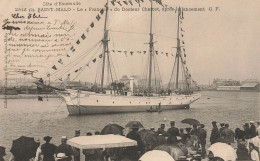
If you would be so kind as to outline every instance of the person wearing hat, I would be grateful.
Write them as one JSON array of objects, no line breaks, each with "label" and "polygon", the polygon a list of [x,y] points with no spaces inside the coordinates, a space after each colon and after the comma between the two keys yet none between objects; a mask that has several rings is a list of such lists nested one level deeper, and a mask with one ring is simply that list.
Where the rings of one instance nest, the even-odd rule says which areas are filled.
[{"label": "person wearing hat", "polygon": [[5,161],[4,158],[5,155],[6,157],[5,147],[1,146],[0,147],[0,161]]},{"label": "person wearing hat", "polygon": [[172,121],[170,122],[171,128],[170,127],[167,131],[167,133],[169,137],[167,139],[167,143],[170,144],[176,144],[177,142],[177,136],[180,136],[179,131],[179,129],[175,127],[175,121]]},{"label": "person wearing hat", "polygon": [[137,141],[137,147],[135,146],[129,147],[128,150],[128,154],[130,159],[134,160],[138,160],[139,156],[142,152],[144,147],[143,146],[142,140],[140,135],[137,133],[139,130],[139,126],[136,124],[134,124],[131,128],[131,130],[127,135],[126,137],[131,139]]},{"label": "person wearing hat", "polygon": [[57,146],[51,143],[50,142],[52,138],[53,137],[47,136],[46,136],[42,139],[47,143],[44,143],[41,147],[41,149],[43,157],[43,161],[55,161],[54,156],[55,153],[57,149]]},{"label": "person wearing hat", "polygon": [[204,128],[205,126],[206,125],[202,124],[199,126],[201,127],[199,131],[199,138],[202,150],[202,157],[205,158],[206,156],[206,147],[205,149],[206,142],[207,132]]},{"label": "person wearing hat", "polygon": [[220,134],[215,120],[214,122],[213,120],[212,125],[213,126],[210,138],[211,145],[212,144],[216,143],[217,140],[220,136]]},{"label": "person wearing hat", "polygon": [[64,153],[67,157],[66,161],[70,161],[74,160],[73,154],[73,150],[71,146],[67,144],[67,138],[66,136],[62,136],[61,139],[61,143],[57,148],[57,153],[56,151],[57,155],[59,153]]},{"label": "person wearing hat", "polygon": [[220,134],[225,128],[225,123],[220,123],[220,127],[219,132]]},{"label": "person wearing hat", "polygon": [[221,134],[224,133],[226,135],[226,139],[225,137],[227,143],[230,145],[232,144],[230,143],[234,143],[235,135],[234,131],[230,129],[229,128],[229,124],[225,124],[225,129],[223,130]]},{"label": "person wearing hat", "polygon": [[[75,147],[73,147],[74,161],[80,161],[80,149]],[[75,137],[79,137],[80,135],[80,130],[75,130]]]},{"label": "person wearing hat", "polygon": [[256,135],[256,128],[254,124],[254,121],[250,121],[250,125],[249,132],[250,130],[249,138],[251,139],[255,137]]}]

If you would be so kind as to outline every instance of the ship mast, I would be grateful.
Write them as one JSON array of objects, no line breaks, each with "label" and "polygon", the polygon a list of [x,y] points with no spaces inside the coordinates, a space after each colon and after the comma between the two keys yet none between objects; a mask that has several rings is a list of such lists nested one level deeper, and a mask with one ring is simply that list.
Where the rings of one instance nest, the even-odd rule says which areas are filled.
[{"label": "ship mast", "polygon": [[152,95],[151,94],[151,83],[152,71],[152,67],[153,51],[153,44],[154,44],[153,40],[152,25],[152,1],[154,0],[151,0],[151,12],[150,27],[150,32],[149,36],[150,34],[149,49],[150,53],[149,68],[149,72],[148,87],[148,96]]},{"label": "ship mast", "polygon": [[107,23],[108,11],[108,0],[107,1],[107,2],[105,6],[106,8],[105,22],[104,25],[104,34],[102,42],[103,44],[103,53],[102,55],[103,59],[102,68],[101,83],[101,90],[103,90],[104,83],[104,79],[105,65],[106,57],[106,53],[108,53],[108,40],[109,42],[108,37]]},{"label": "ship mast", "polygon": [[179,35],[179,25],[181,10],[179,6],[178,15],[178,19],[177,34],[177,50],[176,57],[177,65],[176,80],[175,88],[177,91],[179,87],[178,86],[179,72],[179,62],[181,50]]}]

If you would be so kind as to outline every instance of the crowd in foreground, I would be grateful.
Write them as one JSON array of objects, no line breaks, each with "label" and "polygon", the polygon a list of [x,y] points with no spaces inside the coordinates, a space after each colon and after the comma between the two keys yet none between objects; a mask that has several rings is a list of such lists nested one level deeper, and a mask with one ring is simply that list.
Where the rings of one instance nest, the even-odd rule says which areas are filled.
[{"label": "crowd in foreground", "polygon": [[[139,157],[146,152],[153,149],[155,146],[166,145],[177,145],[181,144],[186,145],[193,139],[193,141],[197,139],[197,146],[201,149],[201,153],[202,159],[213,154],[211,153],[207,154],[205,146],[206,146],[207,131],[204,129],[205,125],[200,123],[200,126],[194,125],[193,124],[193,128],[186,128],[184,129],[175,127],[175,122],[171,120],[170,125],[171,127],[167,130],[165,130],[165,124],[161,124],[157,131],[153,128],[150,128],[156,137],[156,145],[149,147],[143,143],[142,139],[138,132],[140,128],[139,126],[132,125],[130,132],[126,136],[126,137],[137,141],[137,146],[125,148],[124,151],[120,151],[121,154],[125,154],[129,160],[138,160]],[[40,144],[36,152],[35,157],[27,159],[25,155],[24,159],[16,158],[12,155],[9,161],[76,161],[80,161],[80,154],[85,155],[85,161],[91,161],[98,160],[102,161],[113,160],[118,160],[111,154],[115,154],[113,150],[105,149],[107,150],[99,149],[86,149],[81,152],[80,149],[71,146],[67,144],[67,137],[62,135],[61,140],[61,144],[57,146],[51,143],[52,137],[46,136],[42,139],[46,142],[41,145],[39,139],[34,140]],[[220,123],[220,128],[218,128],[217,122],[213,120],[212,125],[212,130],[210,136],[210,143],[214,144],[218,142],[223,143],[230,145],[237,145],[237,160],[252,160],[259,161],[259,152],[260,144],[256,145],[251,142],[255,137],[260,137],[260,122],[257,122],[258,126],[257,129],[253,122],[255,121],[250,121],[250,123],[246,123],[243,125],[243,129],[237,128],[234,131],[229,128],[229,124],[225,123]],[[5,147],[0,147],[0,161],[4,161],[5,151]],[[75,137],[80,136],[80,130],[75,130]],[[94,135],[100,135],[100,132],[96,131]],[[93,134],[89,132],[85,135],[90,136]],[[191,136],[196,136],[195,138]]]}]

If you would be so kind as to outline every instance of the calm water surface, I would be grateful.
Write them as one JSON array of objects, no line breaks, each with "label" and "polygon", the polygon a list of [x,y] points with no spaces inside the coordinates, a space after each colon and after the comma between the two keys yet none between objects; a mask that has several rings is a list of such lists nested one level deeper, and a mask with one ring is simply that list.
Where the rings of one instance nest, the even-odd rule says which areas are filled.
[{"label": "calm water surface", "polygon": [[250,92],[226,92],[206,91],[202,93],[202,98],[196,102],[192,104],[190,109],[186,110],[180,110],[164,111],[160,113],[135,113],[113,114],[92,115],[78,116],[69,116],[64,102],[63,104],[60,99],[54,98],[40,102],[36,99],[18,99],[8,100],[8,108],[4,108],[4,100],[0,100],[1,104],[0,113],[0,145],[5,146],[8,153],[14,140],[22,135],[29,136],[38,137],[42,139],[44,136],[48,135],[53,137],[52,142],[57,145],[59,145],[61,136],[66,135],[68,138],[73,137],[75,129],[81,129],[81,135],[84,135],[88,132],[100,131],[106,125],[110,123],[116,123],[124,127],[130,120],[137,120],[143,123],[145,128],[155,127],[157,129],[161,123],[166,123],[166,129],[169,128],[170,120],[175,120],[177,128],[190,126],[179,122],[185,118],[195,118],[206,125],[205,129],[208,131],[208,141],[211,130],[211,121],[230,123],[230,128],[234,130],[237,127],[242,127],[243,124],[251,120],[258,121],[260,120],[260,93]]}]

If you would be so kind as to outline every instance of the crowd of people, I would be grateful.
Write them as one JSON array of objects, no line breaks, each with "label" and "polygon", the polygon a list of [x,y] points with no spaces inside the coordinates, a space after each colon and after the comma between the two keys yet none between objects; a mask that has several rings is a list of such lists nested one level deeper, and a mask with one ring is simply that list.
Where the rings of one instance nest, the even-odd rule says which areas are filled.
[{"label": "crowd of people", "polygon": [[[250,123],[245,123],[243,130],[237,127],[234,131],[229,128],[229,124],[225,123],[220,123],[220,128],[218,128],[217,122],[213,120],[212,125],[212,129],[210,137],[210,143],[214,144],[218,142],[225,143],[231,145],[236,143],[237,147],[237,160],[252,160],[259,161],[259,150],[260,144],[257,146],[250,141],[256,137],[260,137],[260,122],[257,122],[258,126],[257,128],[254,124],[254,121],[250,121]],[[163,145],[167,145],[188,144],[191,138],[195,136],[195,140],[197,140],[197,144],[201,151],[201,155],[203,159],[207,156],[205,145],[206,146],[207,131],[204,129],[206,125],[202,124],[198,126],[194,124],[192,128],[182,128],[178,129],[175,125],[175,121],[171,121],[169,130],[165,130],[165,124],[161,124],[157,131],[153,128],[149,129],[153,131],[157,141],[156,146]],[[40,144],[37,150],[34,158],[27,159],[21,160],[21,158],[17,159],[12,155],[9,161],[57,161],[55,160],[64,161],[80,161],[80,156],[81,152],[80,149],[71,146],[67,144],[67,137],[62,135],[61,140],[61,144],[57,146],[51,143],[50,144],[52,137],[46,136],[42,139],[46,142],[44,144]],[[137,146],[128,147],[125,152],[121,151],[121,154],[125,154],[132,160],[138,160],[139,157],[147,151],[152,149],[147,148],[144,144],[141,137],[138,132],[140,127],[133,125],[130,131],[126,136],[126,137],[137,141]],[[85,156],[85,161],[102,160],[107,160],[111,152],[109,149],[104,151],[103,149],[87,149],[82,151]],[[5,148],[0,146],[0,161],[4,161],[3,157],[5,156]],[[80,130],[75,130],[75,137],[80,136]],[[94,135],[100,135],[100,132],[96,131]],[[90,136],[93,134],[89,132],[85,135]],[[36,138],[36,142],[40,142],[40,140]]]}]

